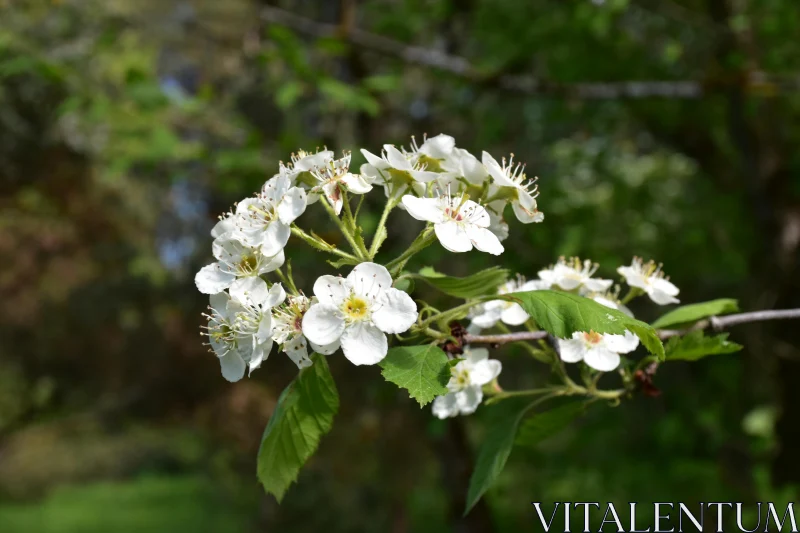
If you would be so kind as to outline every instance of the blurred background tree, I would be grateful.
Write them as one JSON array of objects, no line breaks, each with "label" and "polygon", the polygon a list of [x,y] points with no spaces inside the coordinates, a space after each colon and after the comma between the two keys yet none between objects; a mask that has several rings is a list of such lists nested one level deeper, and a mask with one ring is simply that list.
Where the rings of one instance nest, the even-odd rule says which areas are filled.
[{"label": "blurred background tree", "polygon": [[[520,531],[537,523],[529,501],[762,501],[797,498],[800,398],[793,391],[800,379],[797,325],[790,322],[741,326],[731,337],[747,346],[745,353],[663,370],[655,378],[665,394],[592,411],[576,427],[534,449],[517,449],[497,488],[465,519],[460,517],[474,450],[484,434],[480,416],[441,423],[377,375],[376,368],[354,368],[335,355],[330,360],[343,397],[335,428],[279,508],[255,481],[255,451],[278,395],[296,371],[287,358],[275,357],[249,380],[228,385],[197,333],[206,299],[193,288],[192,276],[210,257],[208,230],[233,201],[257,189],[295,149],[353,149],[356,168],[361,146],[377,153],[382,142],[408,144],[410,135],[448,133],[472,152],[515,153],[539,178],[544,224],[524,227],[513,222],[504,262],[528,277],[561,255],[579,254],[600,262],[607,278],[634,254],[662,261],[687,303],[723,296],[738,296],[744,309],[800,307],[800,120],[800,4],[790,0],[297,0],[293,1],[213,0],[0,0],[0,294],[0,527],[4,532],[169,531],[181,526],[196,531]],[[423,260],[454,276],[492,263],[484,253],[451,260],[434,246]],[[529,384],[541,375],[513,348],[502,350],[508,386]],[[303,288],[326,269],[314,252],[297,247],[294,269]],[[387,258],[413,237],[406,220],[391,218]]]}]

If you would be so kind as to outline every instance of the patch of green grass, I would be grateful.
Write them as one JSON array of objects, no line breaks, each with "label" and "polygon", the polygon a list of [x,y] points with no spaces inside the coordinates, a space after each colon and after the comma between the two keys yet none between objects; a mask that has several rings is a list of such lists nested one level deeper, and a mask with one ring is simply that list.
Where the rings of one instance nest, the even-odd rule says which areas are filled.
[{"label": "patch of green grass", "polygon": [[240,533],[248,530],[248,515],[234,502],[229,500],[208,480],[194,476],[174,477],[153,476],[118,483],[108,482],[59,489],[42,501],[35,504],[0,505],[0,529],[5,533],[137,533],[145,531],[149,533],[184,531],[195,533]]}]

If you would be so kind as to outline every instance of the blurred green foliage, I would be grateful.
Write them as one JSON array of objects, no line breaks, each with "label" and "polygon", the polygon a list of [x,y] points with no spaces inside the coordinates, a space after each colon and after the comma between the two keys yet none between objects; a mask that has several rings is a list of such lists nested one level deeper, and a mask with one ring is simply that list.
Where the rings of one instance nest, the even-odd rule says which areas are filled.
[{"label": "blurred green foliage", "polygon": [[[227,531],[522,531],[537,525],[530,501],[791,501],[800,478],[792,387],[798,377],[796,327],[786,323],[741,327],[730,334],[746,351],[692,363],[673,363],[655,375],[663,396],[594,409],[565,431],[536,447],[514,449],[498,483],[465,520],[461,516],[475,449],[488,435],[482,412],[464,421],[437,421],[372,368],[354,368],[336,355],[329,360],[342,400],[333,430],[279,507],[257,485],[254,462],[261,435],[279,394],[296,372],[287,358],[275,354],[251,379],[230,386],[196,335],[206,301],[191,284],[194,272],[211,259],[208,232],[217,216],[263,183],[294,150],[319,146],[353,150],[354,168],[364,161],[356,148],[408,143],[410,135],[447,133],[472,152],[515,153],[539,179],[544,224],[512,227],[502,266],[529,276],[561,255],[579,254],[599,262],[605,278],[634,254],[662,262],[688,304],[725,296],[739,298],[742,308],[800,307],[796,228],[800,217],[800,97],[790,88],[800,69],[800,6],[791,0],[635,0],[447,0],[279,1],[141,0],[0,0],[0,335],[0,530],[5,531]],[[498,75],[528,75],[556,83],[696,79],[708,92],[700,99],[668,98],[581,100],[565,92],[523,95],[502,88]],[[356,30],[468,59],[473,71],[464,78],[357,47],[346,38]],[[461,277],[496,263],[485,254],[453,255],[431,246],[417,264]],[[516,347],[502,349],[504,388],[526,387],[544,379],[543,371]],[[309,289],[316,276],[330,270],[319,253],[292,242],[289,250],[299,286]],[[322,36],[267,22],[257,15],[268,4],[335,28]],[[396,212],[381,257],[391,258],[409,242],[420,226]],[[365,231],[376,227],[380,194],[365,201]],[[454,303],[421,282],[415,289],[431,302]],[[645,322],[656,318],[650,306],[633,310]],[[302,222],[323,229],[325,224],[310,211]]]}]

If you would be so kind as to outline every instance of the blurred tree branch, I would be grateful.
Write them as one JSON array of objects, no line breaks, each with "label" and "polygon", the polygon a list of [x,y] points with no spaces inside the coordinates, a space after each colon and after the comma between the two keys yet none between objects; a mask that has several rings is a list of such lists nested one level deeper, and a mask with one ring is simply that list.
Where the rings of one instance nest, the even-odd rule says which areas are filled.
[{"label": "blurred tree branch", "polygon": [[800,78],[778,78],[759,71],[748,72],[748,76],[705,80],[679,80],[669,81],[657,80],[635,81],[564,83],[541,79],[533,76],[484,73],[470,63],[466,58],[429,48],[410,45],[379,35],[357,29],[350,24],[345,26],[324,23],[296,15],[284,9],[268,6],[261,9],[261,19],[268,23],[286,27],[308,36],[319,38],[339,38],[352,45],[368,50],[397,58],[407,63],[441,70],[476,82],[489,84],[508,91],[526,94],[537,94],[580,99],[632,99],[653,98],[698,99],[708,94],[721,92],[732,87],[739,87],[749,94],[766,97],[800,90]]}]

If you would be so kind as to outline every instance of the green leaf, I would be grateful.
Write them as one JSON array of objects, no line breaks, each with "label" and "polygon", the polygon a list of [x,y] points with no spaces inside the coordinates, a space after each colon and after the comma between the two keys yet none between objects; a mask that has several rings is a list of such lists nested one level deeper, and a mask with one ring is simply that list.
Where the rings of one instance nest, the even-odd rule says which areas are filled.
[{"label": "green leaf", "polygon": [[529,399],[519,398],[513,398],[504,401],[499,405],[485,408],[485,412],[490,422],[485,439],[479,451],[474,470],[470,479],[466,503],[465,516],[491,486],[502,471],[506,463],[514,444],[518,426],[525,414],[535,403]]},{"label": "green leaf", "polygon": [[296,480],[299,470],[315,451],[322,436],[329,432],[333,424],[333,419],[339,408],[339,396],[325,356],[314,354],[312,358],[314,365],[302,370],[297,377],[283,392],[265,430],[258,454],[257,467],[257,476],[267,492],[273,494],[280,503],[289,486]]},{"label": "green leaf", "polygon": [[675,309],[657,319],[652,325],[655,328],[661,329],[694,323],[702,319],[712,316],[718,316],[739,311],[738,302],[734,299],[719,299],[711,301],[682,306]]},{"label": "green leaf", "polygon": [[396,279],[393,285],[395,289],[401,290],[409,294],[413,293],[415,286],[414,280],[410,277],[402,277],[402,279]]},{"label": "green leaf", "polygon": [[584,410],[584,405],[580,402],[572,401],[545,412],[539,413],[525,420],[520,429],[515,442],[518,445],[533,446],[568,427]]},{"label": "green leaf", "polygon": [[448,390],[446,386],[451,376],[449,362],[445,353],[435,345],[426,345],[422,346],[410,346],[396,347],[389,349],[387,355],[379,364],[383,370],[382,374],[386,380],[408,390],[410,397],[415,398],[422,407],[430,402],[437,396],[447,394]]},{"label": "green leaf", "polygon": [[733,353],[742,349],[742,346],[733,342],[727,341],[728,334],[726,333],[708,337],[698,330],[689,333],[683,336],[677,336],[671,337],[665,345],[666,357],[667,360],[678,360],[695,361],[709,355]]},{"label": "green leaf", "polygon": [[362,83],[367,89],[379,92],[390,92],[399,88],[401,84],[401,78],[395,75],[374,75],[364,78]]},{"label": "green leaf", "polygon": [[538,291],[518,292],[503,296],[504,298],[517,301],[542,329],[559,338],[570,338],[575,331],[594,331],[598,333],[621,334],[628,330],[637,335],[645,347],[661,361],[665,360],[664,348],[654,328],[645,323],[630,317],[619,311],[604,306],[591,299],[564,292],[545,290]]},{"label": "green leaf", "polygon": [[496,293],[498,287],[508,279],[508,270],[497,267],[493,267],[463,278],[447,276],[436,271],[430,267],[425,267],[416,274],[411,274],[415,277],[423,280],[430,285],[444,293],[453,296],[466,299]]},{"label": "green leaf", "polygon": [[304,93],[304,87],[302,83],[296,80],[291,80],[280,86],[275,95],[275,102],[278,107],[284,110],[291,108]]}]

